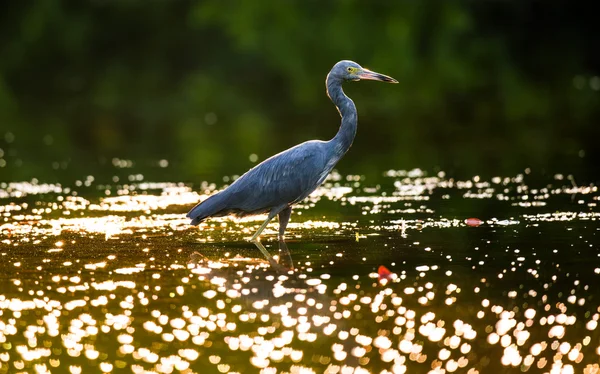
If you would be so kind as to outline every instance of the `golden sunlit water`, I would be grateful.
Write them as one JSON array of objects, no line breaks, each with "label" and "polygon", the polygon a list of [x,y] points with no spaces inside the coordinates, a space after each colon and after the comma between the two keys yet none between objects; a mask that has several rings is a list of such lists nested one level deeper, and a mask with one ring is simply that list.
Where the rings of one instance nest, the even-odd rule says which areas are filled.
[{"label": "golden sunlit water", "polygon": [[294,210],[285,243],[276,241],[277,221],[270,223],[257,246],[247,241],[265,217],[213,219],[191,228],[184,214],[194,204],[215,191],[217,185],[145,182],[142,175],[133,175],[124,183],[101,183],[90,175],[68,186],[38,182],[0,183],[0,373],[294,373],[470,373],[528,372],[537,373],[600,373],[600,272],[598,187],[578,184],[573,177],[557,174],[542,181],[529,181],[528,173],[507,177],[453,179],[440,172],[389,170],[380,184],[371,184],[362,176],[332,174],[324,185]]}]

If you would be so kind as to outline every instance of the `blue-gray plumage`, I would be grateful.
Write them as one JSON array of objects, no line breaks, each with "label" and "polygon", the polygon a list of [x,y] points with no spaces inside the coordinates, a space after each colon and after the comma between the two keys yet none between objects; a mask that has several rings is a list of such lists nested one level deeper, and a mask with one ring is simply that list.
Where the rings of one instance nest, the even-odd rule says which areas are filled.
[{"label": "blue-gray plumage", "polygon": [[311,140],[293,147],[269,158],[247,172],[225,189],[201,202],[188,212],[187,217],[192,219],[191,224],[197,225],[206,218],[230,215],[242,216],[268,213],[268,217],[251,239],[256,239],[275,215],[279,217],[279,237],[282,241],[291,214],[292,206],[306,198],[310,194],[322,183],[333,168],[351,146],[357,130],[357,112],[353,101],[343,93],[342,86],[343,81],[374,80],[392,83],[398,83],[393,78],[370,71],[351,61],[345,60],[334,65],[326,79],[327,94],[336,106],[342,118],[340,129],[332,140],[327,141]]}]

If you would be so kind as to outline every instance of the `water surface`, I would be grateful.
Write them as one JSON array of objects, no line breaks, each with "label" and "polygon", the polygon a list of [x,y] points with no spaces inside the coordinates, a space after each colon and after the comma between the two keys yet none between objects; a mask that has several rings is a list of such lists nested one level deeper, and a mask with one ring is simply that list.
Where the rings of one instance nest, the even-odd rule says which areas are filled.
[{"label": "water surface", "polygon": [[261,250],[247,240],[266,217],[211,219],[198,228],[190,227],[184,213],[194,204],[216,190],[215,184],[151,183],[134,174],[126,183],[96,181],[91,175],[67,185],[30,182],[0,184],[0,373],[32,372],[279,373],[493,373],[506,372],[597,373],[600,369],[600,337],[597,327],[600,314],[600,253],[598,249],[599,189],[559,174],[533,182],[525,175],[455,180],[440,173],[390,170],[380,184],[372,184],[360,176],[331,175],[326,184],[294,210],[285,243],[276,242],[277,220],[264,231]]}]

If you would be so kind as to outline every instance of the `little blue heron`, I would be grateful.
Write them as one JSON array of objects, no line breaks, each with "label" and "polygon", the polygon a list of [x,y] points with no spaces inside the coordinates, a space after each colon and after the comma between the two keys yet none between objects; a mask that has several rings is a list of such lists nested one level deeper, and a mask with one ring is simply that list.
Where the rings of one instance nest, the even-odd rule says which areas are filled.
[{"label": "little blue heron", "polygon": [[344,60],[335,64],[327,76],[326,81],[327,94],[342,116],[340,129],[330,141],[311,140],[293,147],[271,157],[251,169],[235,181],[230,186],[199,203],[187,213],[187,217],[192,219],[190,224],[197,225],[206,218],[229,215],[244,216],[268,213],[268,217],[253,236],[252,240],[256,241],[269,222],[277,215],[279,219],[279,239],[284,241],[284,235],[292,210],[292,206],[306,198],[322,183],[333,168],[351,146],[357,130],[357,111],[353,102],[342,90],[343,81],[374,80],[392,83],[398,83],[395,79],[369,70],[352,61]]}]

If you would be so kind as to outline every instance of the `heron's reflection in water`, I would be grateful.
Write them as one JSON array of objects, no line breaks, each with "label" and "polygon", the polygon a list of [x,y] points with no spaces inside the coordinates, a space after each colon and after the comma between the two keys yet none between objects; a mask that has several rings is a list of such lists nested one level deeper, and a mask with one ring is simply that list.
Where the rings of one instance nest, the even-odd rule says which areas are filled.
[{"label": "heron's reflection in water", "polygon": [[277,258],[273,257],[262,244],[261,242],[257,241],[253,241],[254,244],[265,257],[275,271],[282,273],[287,273],[294,270],[293,260],[292,260],[290,252],[286,242],[279,240],[278,245],[279,252]]},{"label": "heron's reflection in water", "polygon": [[[286,242],[279,240],[278,243],[278,254],[273,257],[260,241],[252,241],[252,242],[266,259],[272,269],[278,273],[287,273],[294,272],[295,270],[292,258]],[[197,265],[208,260],[208,258],[197,251],[195,251],[190,256],[188,264]]]}]

